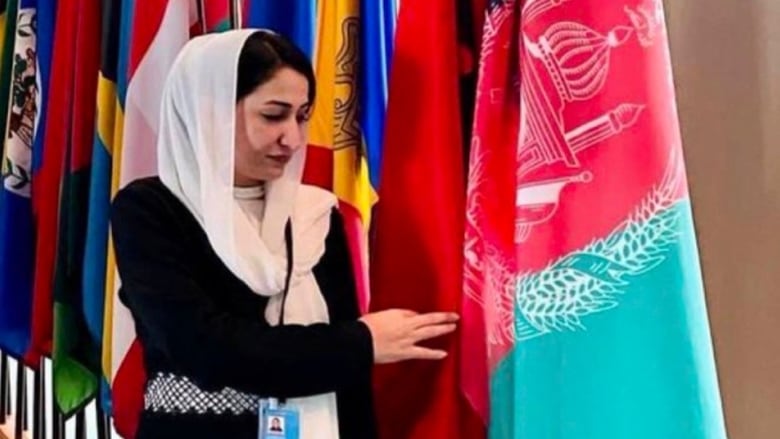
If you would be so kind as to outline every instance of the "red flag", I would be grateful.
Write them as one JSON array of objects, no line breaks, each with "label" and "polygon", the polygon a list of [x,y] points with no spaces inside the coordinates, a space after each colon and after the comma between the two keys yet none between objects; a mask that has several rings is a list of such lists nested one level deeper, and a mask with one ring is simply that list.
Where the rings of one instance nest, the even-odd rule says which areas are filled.
[{"label": "red flag", "polygon": [[60,186],[65,167],[65,160],[71,116],[74,69],[72,64],[75,56],[76,29],[78,6],[78,0],[61,0],[58,8],[52,60],[52,74],[50,79],[47,109],[49,116],[44,141],[44,148],[41,168],[32,187],[33,208],[36,222],[37,236],[33,299],[32,337],[26,360],[31,365],[38,364],[40,357],[51,353],[53,329],[52,299],[54,270],[56,251]]},{"label": "red flag", "polygon": [[[391,77],[380,199],[375,220],[376,236],[372,251],[372,309],[407,308],[420,312],[461,310],[463,222],[465,189],[459,90],[459,66],[456,27],[456,3],[448,0],[432,0],[425,2],[403,2],[399,14]],[[446,349],[451,355],[441,362],[407,362],[378,368],[376,375],[376,404],[381,438],[478,438],[484,435],[483,428],[475,414],[469,410],[459,390],[456,337],[437,341],[438,347]]]},{"label": "red flag", "polygon": [[481,43],[484,23],[488,4],[488,0],[471,0],[470,4],[471,8],[471,14],[473,20],[471,24],[474,35],[475,42],[478,48]]}]

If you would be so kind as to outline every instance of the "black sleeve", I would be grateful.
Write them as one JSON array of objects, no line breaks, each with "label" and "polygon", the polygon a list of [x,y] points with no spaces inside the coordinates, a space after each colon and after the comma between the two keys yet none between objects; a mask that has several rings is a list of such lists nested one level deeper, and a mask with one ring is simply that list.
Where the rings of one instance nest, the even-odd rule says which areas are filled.
[{"label": "black sleeve", "polygon": [[305,326],[293,325],[274,327],[267,326],[260,315],[257,320],[235,315],[219,308],[196,280],[197,261],[185,250],[183,233],[177,229],[176,218],[160,196],[152,191],[129,187],[119,193],[112,204],[111,221],[117,264],[122,286],[122,299],[131,310],[137,325],[141,325],[146,335],[173,366],[203,389],[217,389],[227,386],[237,390],[263,396],[298,397],[329,392],[354,386],[355,378],[367,376],[373,364],[372,340],[367,325],[355,320]]},{"label": "black sleeve", "polygon": [[360,315],[358,307],[354,272],[349,251],[343,218],[337,209],[332,209],[330,231],[325,242],[325,252],[322,258],[313,270],[321,290],[329,305],[329,313],[330,321],[334,322],[357,319]]}]

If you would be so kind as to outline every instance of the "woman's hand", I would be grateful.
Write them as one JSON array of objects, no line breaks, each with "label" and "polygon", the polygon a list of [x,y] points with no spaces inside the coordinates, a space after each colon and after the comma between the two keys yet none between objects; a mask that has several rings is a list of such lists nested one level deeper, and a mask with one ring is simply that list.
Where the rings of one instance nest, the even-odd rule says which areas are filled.
[{"label": "woman's hand", "polygon": [[373,339],[374,355],[375,364],[392,363],[411,359],[438,360],[445,358],[447,354],[445,351],[426,348],[415,345],[419,342],[451,333],[457,328],[455,323],[459,318],[458,314],[446,312],[437,312],[422,314],[407,310],[392,309],[368,314],[359,319],[369,327]]}]

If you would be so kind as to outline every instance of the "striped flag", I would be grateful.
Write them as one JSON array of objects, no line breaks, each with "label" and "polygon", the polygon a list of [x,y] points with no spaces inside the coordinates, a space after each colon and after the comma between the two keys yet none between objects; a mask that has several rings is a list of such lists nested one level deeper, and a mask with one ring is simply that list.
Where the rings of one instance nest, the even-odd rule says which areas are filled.
[{"label": "striped flag", "polygon": [[[191,25],[197,21],[197,16],[194,1],[168,0],[152,0],[136,1],[124,0],[133,4],[126,7],[133,7],[130,35],[130,49],[127,67],[128,83],[124,100],[123,136],[121,142],[114,144],[114,164],[112,182],[112,193],[135,179],[156,174],[156,135],[158,126],[160,102],[165,77],[179,51],[188,40]],[[116,274],[113,255],[109,252],[107,287],[106,322],[104,328],[104,345],[110,346],[110,353],[104,353],[104,362],[110,362],[110,378],[112,393],[112,410],[117,431],[124,436],[134,436],[142,404],[144,375],[141,346],[136,340],[133,320],[128,309],[119,301],[117,293],[121,281]]]},{"label": "striped flag", "polygon": [[395,24],[397,13],[396,0],[361,0],[360,51],[360,70],[359,87],[360,103],[359,107],[361,128],[365,145],[371,183],[375,190],[379,188],[384,138],[385,117],[388,97],[388,81],[395,34]]},{"label": "striped flag", "polygon": [[[339,199],[354,270],[360,307],[364,312],[367,308],[369,294],[368,289],[367,230],[371,222],[371,210],[376,197],[369,180],[368,168],[358,113],[359,95],[358,91],[359,71],[358,67],[360,18],[358,0],[346,0],[339,2],[320,2],[318,12],[318,30],[315,68],[318,84],[318,95],[309,129],[309,151],[315,152],[317,147],[330,149],[332,164],[332,190]],[[305,177],[310,182],[311,166],[324,167],[329,161],[316,161],[310,156]],[[327,175],[326,169],[319,175]]]},{"label": "striped flag", "polygon": [[[97,102],[97,123],[93,140],[87,220],[83,270],[83,310],[87,330],[92,343],[102,347],[108,240],[109,214],[112,167],[112,154],[115,137],[121,133],[117,128],[122,123],[117,123],[117,119],[122,117],[118,102],[117,83],[122,4],[113,0],[101,0],[102,23],[100,67],[98,75]],[[108,393],[108,383],[105,374],[100,374],[101,402],[105,411],[110,414],[110,397]]]},{"label": "striped flag", "polygon": [[101,15],[100,0],[78,0],[79,11],[76,34],[72,104],[66,164],[61,186],[57,258],[55,266],[54,295],[53,379],[55,401],[66,418],[87,404],[97,394],[100,357],[100,342],[90,336],[83,305],[83,269],[87,224],[87,216],[92,150],[95,125],[95,97],[97,93],[97,74],[100,62],[100,23]]},{"label": "striped flag", "polygon": [[[37,74],[36,37],[34,23],[36,11],[35,1],[24,0],[18,11],[18,17],[7,21],[9,35],[5,39],[3,62],[7,69],[3,71],[2,86],[10,88],[5,96],[10,99],[2,101],[6,110],[5,130],[2,165],[2,183],[0,187],[0,349],[18,358],[22,357],[26,351],[30,335],[34,254],[34,228],[31,199],[32,151],[36,120],[40,103],[37,87]],[[12,4],[7,13],[14,15],[17,9]]]},{"label": "striped flag", "polygon": [[726,438],[683,159],[662,3],[658,0],[581,1],[576,5],[558,1],[492,1],[483,36],[483,57],[470,173],[466,254],[468,330],[486,329],[477,337],[469,333],[471,349],[463,352],[475,366],[469,379],[471,400],[489,417],[491,438]]},{"label": "striped flag", "polygon": [[[118,191],[122,144],[123,140],[125,105],[129,78],[128,72],[133,16],[135,0],[121,0],[120,10],[116,78],[116,104],[114,118],[114,128],[112,138],[111,158],[110,199]],[[113,413],[111,391],[111,383],[113,375],[112,367],[114,302],[114,289],[116,269],[110,233],[107,237],[107,243],[105,269],[105,287],[103,305],[102,359],[102,379],[104,387],[101,394],[103,401],[102,405],[106,413]]]}]

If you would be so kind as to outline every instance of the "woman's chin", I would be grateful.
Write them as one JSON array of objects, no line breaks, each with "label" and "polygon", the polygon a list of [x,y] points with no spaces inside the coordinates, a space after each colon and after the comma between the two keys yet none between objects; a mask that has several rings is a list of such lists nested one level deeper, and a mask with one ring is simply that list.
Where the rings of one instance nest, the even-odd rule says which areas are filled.
[{"label": "woman's chin", "polygon": [[276,167],[269,169],[265,170],[262,174],[260,180],[265,182],[276,180],[280,178],[284,173],[284,167],[282,166],[280,167]]}]

